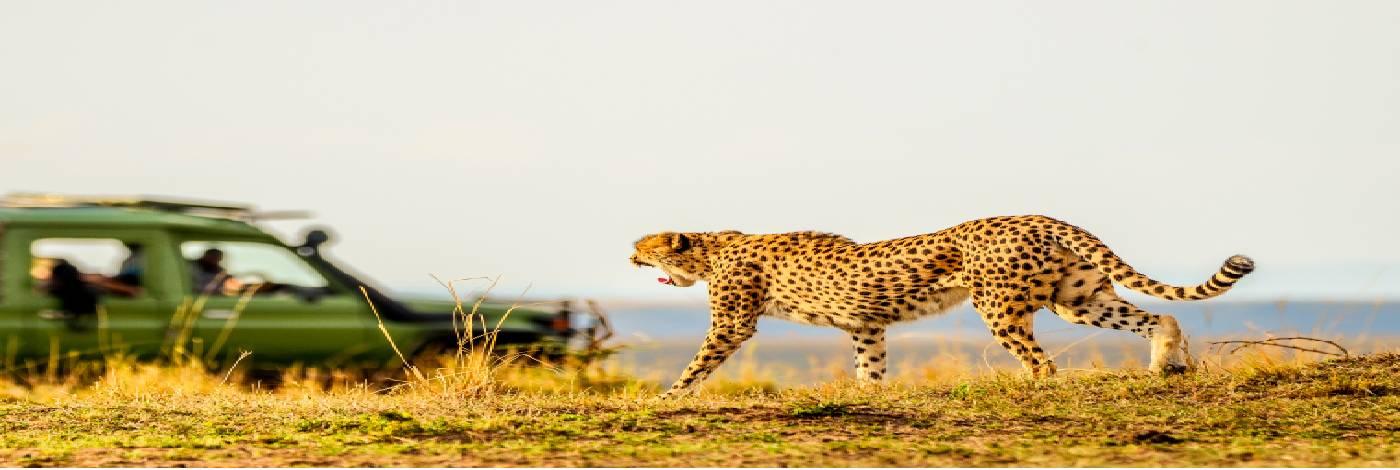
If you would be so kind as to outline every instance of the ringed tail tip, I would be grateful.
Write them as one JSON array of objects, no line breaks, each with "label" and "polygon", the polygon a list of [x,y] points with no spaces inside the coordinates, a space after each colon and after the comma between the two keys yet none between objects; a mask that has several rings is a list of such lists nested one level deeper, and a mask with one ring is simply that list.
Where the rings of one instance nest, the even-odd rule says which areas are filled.
[{"label": "ringed tail tip", "polygon": [[1251,272],[1255,269],[1255,262],[1250,258],[1243,255],[1234,255],[1227,260],[1225,264],[1228,267],[1242,274],[1247,274]]}]

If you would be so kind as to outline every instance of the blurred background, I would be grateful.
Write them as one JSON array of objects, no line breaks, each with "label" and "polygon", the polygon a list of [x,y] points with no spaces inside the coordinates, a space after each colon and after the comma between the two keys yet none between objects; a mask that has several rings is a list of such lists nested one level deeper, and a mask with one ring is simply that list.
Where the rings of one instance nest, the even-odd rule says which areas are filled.
[{"label": "blurred background", "polygon": [[[1260,269],[1227,296],[1207,303],[1147,306],[1180,317],[1189,331],[1201,335],[1319,333],[1368,340],[1400,332],[1400,250],[1395,243],[1400,202],[1400,4],[1389,2],[880,2],[707,2],[703,7],[651,2],[297,2],[146,1],[78,4],[55,1],[0,4],[0,191],[161,195],[246,202],[267,210],[310,209],[312,218],[264,224],[291,242],[313,224],[335,229],[334,256],[399,294],[446,297],[432,277],[501,276],[498,294],[597,298],[613,312],[624,343],[676,344],[676,362],[690,356],[707,323],[704,288],[679,289],[655,283],[657,273],[627,264],[632,242],[648,232],[734,229],[754,233],[817,229],[871,241],[933,231],[981,216],[1035,213],[1051,215],[1093,231],[1138,269],[1164,282],[1201,283],[1232,253],[1250,254]],[[967,310],[894,330],[897,337],[986,340],[979,321]],[[760,344],[800,343],[846,354],[839,331],[764,321]],[[1039,325],[1061,347],[1093,333],[1105,342],[1133,337],[1070,326],[1048,314]]]}]

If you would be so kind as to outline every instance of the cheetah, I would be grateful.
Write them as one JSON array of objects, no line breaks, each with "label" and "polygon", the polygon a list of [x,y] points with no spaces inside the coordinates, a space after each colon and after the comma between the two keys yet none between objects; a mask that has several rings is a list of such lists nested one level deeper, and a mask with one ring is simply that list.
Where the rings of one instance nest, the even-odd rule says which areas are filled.
[{"label": "cheetah", "polygon": [[658,268],[666,274],[658,282],[684,288],[705,280],[711,314],[709,330],[699,351],[665,396],[688,393],[756,332],[758,317],[766,315],[806,324],[837,327],[849,333],[859,382],[880,382],[886,370],[885,331],[888,325],[943,313],[969,299],[991,333],[1035,378],[1053,375],[1057,368],[1032,335],[1033,313],[1045,306],[1069,322],[1130,331],[1149,340],[1151,347],[1150,371],[1167,374],[1185,372],[1190,359],[1175,317],[1147,312],[1118,296],[1112,283],[1164,300],[1201,300],[1221,295],[1254,269],[1253,261],[1242,255],[1231,256],[1207,282],[1189,287],[1171,286],[1138,273],[1090,232],[1047,216],[1029,215],[977,219],[933,233],[863,244],[838,235],[814,232],[746,234],[735,231],[692,233],[665,232],[648,235],[635,242],[631,264]]}]

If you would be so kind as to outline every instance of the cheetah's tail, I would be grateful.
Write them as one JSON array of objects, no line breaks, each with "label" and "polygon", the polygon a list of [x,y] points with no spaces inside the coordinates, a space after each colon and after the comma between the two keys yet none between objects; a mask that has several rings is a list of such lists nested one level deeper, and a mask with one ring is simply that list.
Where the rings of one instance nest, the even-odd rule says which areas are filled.
[{"label": "cheetah's tail", "polygon": [[1254,270],[1254,262],[1248,257],[1241,255],[1235,255],[1226,260],[1220,269],[1206,282],[1198,285],[1185,287],[1165,284],[1138,272],[1127,264],[1098,239],[1083,229],[1062,222],[1061,230],[1054,234],[1059,243],[1080,257],[1096,265],[1100,271],[1116,282],[1133,290],[1165,300],[1203,300],[1218,296],[1226,292],[1241,278]]}]

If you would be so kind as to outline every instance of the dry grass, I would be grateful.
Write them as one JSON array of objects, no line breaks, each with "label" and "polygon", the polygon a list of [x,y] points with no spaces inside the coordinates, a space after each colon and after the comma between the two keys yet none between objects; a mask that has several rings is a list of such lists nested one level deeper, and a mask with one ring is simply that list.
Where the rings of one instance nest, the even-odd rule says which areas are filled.
[{"label": "dry grass", "polygon": [[[671,371],[616,360],[589,364],[537,364],[526,356],[493,354],[494,330],[458,298],[459,348],[427,363],[406,364],[398,379],[388,384],[365,382],[352,372],[306,368],[289,369],[275,390],[241,376],[236,364],[217,369],[200,360],[136,363],[113,353],[106,361],[33,371],[19,380],[0,383],[0,465],[153,466],[922,466],[1394,466],[1400,463],[1400,354],[1384,353],[1324,361],[1322,354],[1296,350],[1251,350],[1204,355],[1199,373],[1164,378],[1129,369],[1101,369],[1104,354],[1051,380],[1031,380],[977,355],[949,351],[922,362],[897,363],[891,385],[862,387],[849,381],[846,361],[813,360],[806,370],[761,365],[755,347],[747,347],[694,397],[660,401],[656,396]],[[822,385],[784,387],[802,374],[823,377]],[[203,357],[177,343],[170,348],[184,358]]]},{"label": "dry grass", "polygon": [[1228,369],[1214,369],[1188,376],[1163,378],[1132,371],[1102,371],[1035,381],[1010,373],[939,375],[933,380],[906,380],[884,387],[861,387],[844,380],[813,387],[781,388],[750,359],[734,365],[736,376],[709,384],[701,396],[668,401],[656,400],[657,384],[622,375],[615,364],[580,368],[492,366],[489,384],[454,389],[435,377],[452,373],[427,371],[419,383],[384,391],[346,376],[311,369],[292,372],[278,390],[265,390],[255,383],[223,380],[224,371],[112,360],[92,383],[69,380],[24,387],[11,383],[0,385],[0,465],[336,465],[726,466],[1153,465],[1319,465],[1394,466],[1400,457],[1400,356],[1391,353],[1314,363],[1256,351]]}]

